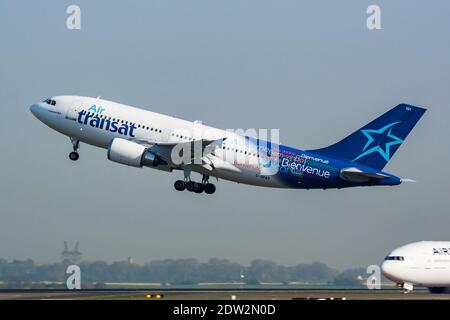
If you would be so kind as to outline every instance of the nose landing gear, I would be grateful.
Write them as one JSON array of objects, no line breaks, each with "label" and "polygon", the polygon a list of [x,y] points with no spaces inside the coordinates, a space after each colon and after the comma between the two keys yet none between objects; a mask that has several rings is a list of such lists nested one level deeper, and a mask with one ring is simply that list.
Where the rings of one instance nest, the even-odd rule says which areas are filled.
[{"label": "nose landing gear", "polygon": [[79,159],[79,155],[77,151],[79,148],[79,140],[72,138],[70,138],[73,146],[73,153],[72,151],[69,155],[70,160],[75,161]]},{"label": "nose landing gear", "polygon": [[79,159],[79,155],[78,153],[74,151],[73,153],[72,151],[69,155],[70,160],[75,161]]}]

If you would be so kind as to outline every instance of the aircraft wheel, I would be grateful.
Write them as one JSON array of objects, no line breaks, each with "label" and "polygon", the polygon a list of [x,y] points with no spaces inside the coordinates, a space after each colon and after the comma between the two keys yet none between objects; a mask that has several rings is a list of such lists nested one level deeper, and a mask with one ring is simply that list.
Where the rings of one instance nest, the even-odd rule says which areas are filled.
[{"label": "aircraft wheel", "polygon": [[203,184],[199,183],[196,183],[196,186],[195,193],[199,193],[199,194],[203,192],[204,190]]},{"label": "aircraft wheel", "polygon": [[74,151],[70,153],[69,156],[70,160],[75,161],[79,159],[79,154],[76,152]]},{"label": "aircraft wheel", "polygon": [[214,184],[208,183],[204,186],[204,189],[205,193],[209,194],[213,194],[216,190],[216,188]]},{"label": "aircraft wheel", "polygon": [[186,187],[186,183],[185,182],[181,180],[177,180],[174,184],[174,188],[178,191],[184,191]]},{"label": "aircraft wheel", "polygon": [[192,181],[190,181],[186,183],[186,189],[191,192],[194,192],[196,188],[196,183]]}]

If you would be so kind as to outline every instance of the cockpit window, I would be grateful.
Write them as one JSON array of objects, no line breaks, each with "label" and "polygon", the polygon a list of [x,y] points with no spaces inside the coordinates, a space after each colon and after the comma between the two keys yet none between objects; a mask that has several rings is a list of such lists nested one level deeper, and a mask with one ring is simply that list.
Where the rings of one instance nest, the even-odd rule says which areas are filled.
[{"label": "cockpit window", "polygon": [[55,106],[56,105],[56,101],[55,100],[47,99],[45,100],[44,101],[44,102],[50,105]]},{"label": "cockpit window", "polygon": [[402,256],[387,256],[386,255],[385,260],[393,260],[400,261],[404,261],[404,257]]}]

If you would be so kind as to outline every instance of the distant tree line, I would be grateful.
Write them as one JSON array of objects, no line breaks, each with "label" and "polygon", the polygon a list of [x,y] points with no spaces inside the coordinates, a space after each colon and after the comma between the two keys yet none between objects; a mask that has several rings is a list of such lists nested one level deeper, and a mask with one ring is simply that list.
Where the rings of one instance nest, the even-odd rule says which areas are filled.
[{"label": "distant tree line", "polygon": [[[323,263],[299,264],[292,266],[284,266],[269,260],[253,260],[249,266],[245,266],[222,259],[211,259],[206,262],[201,262],[196,259],[167,259],[165,260],[155,260],[143,265],[134,264],[127,261],[122,261],[107,263],[103,261],[83,262],[79,264],[82,274],[83,283],[128,282],[153,282],[176,285],[186,285],[210,282],[218,283],[243,282],[247,284],[303,282],[314,284],[326,284],[355,285],[359,283],[358,276],[365,275],[364,269],[350,269],[341,273]],[[54,282],[64,282],[67,277],[66,270],[68,263],[36,264],[31,260],[16,260],[9,262],[0,258],[0,286],[19,287],[30,283],[47,281]]]}]

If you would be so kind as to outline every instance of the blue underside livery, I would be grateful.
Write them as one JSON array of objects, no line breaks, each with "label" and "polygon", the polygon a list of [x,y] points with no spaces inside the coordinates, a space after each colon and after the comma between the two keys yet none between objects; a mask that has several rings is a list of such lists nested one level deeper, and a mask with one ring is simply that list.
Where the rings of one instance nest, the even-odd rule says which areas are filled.
[{"label": "blue underside livery", "polygon": [[274,178],[283,185],[296,188],[341,188],[359,186],[386,185],[397,185],[401,183],[401,179],[391,174],[381,171],[389,161],[426,110],[422,108],[405,104],[400,104],[360,129],[338,142],[328,147],[314,150],[303,151],[284,146],[277,147],[271,146],[271,159],[278,163],[278,172]]}]

